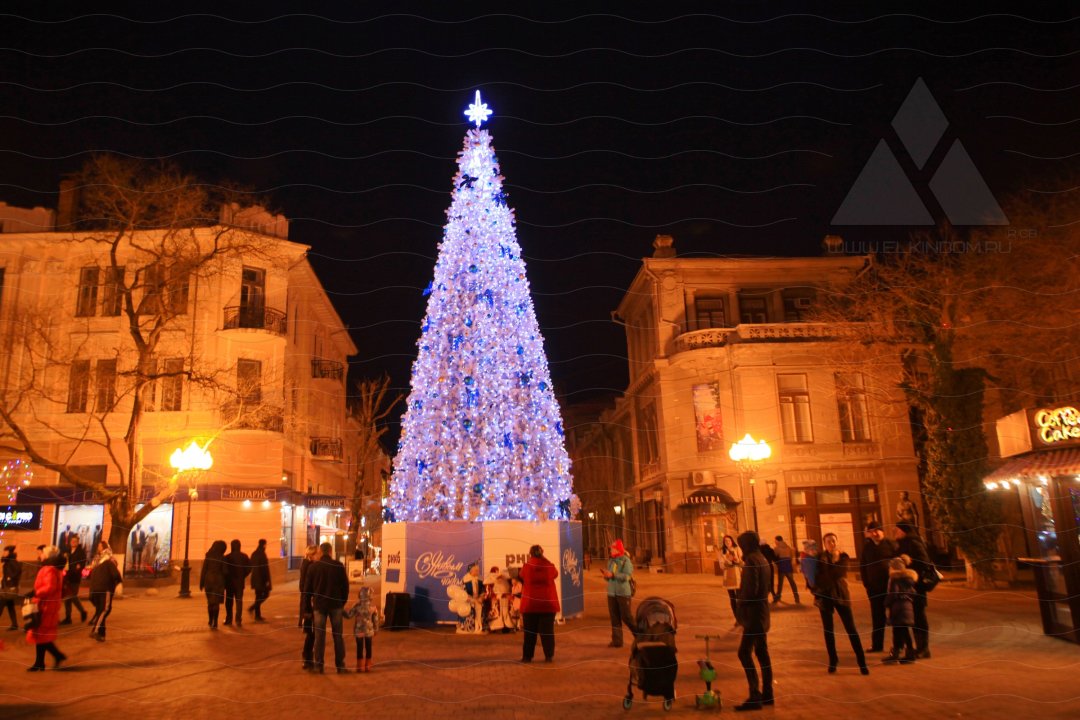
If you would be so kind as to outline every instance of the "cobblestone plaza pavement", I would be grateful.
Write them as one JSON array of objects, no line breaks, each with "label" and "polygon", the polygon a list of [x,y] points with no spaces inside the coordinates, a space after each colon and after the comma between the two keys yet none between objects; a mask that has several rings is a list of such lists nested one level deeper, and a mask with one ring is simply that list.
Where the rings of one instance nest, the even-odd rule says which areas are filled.
[{"label": "cobblestone plaza pavement", "polygon": [[[557,627],[555,663],[519,663],[521,635],[465,636],[443,627],[379,633],[374,642],[375,666],[370,674],[313,675],[300,669],[301,632],[296,628],[296,582],[277,588],[264,608],[270,622],[209,631],[202,594],[181,601],[171,586],[156,594],[135,587],[113,607],[107,643],[94,642],[83,625],[63,626],[57,645],[70,657],[63,672],[27,673],[33,652],[21,633],[0,631],[0,716],[5,720],[29,718],[332,718],[597,718],[666,716],[659,702],[636,699],[628,714],[623,709],[629,649],[608,649],[609,631],[603,585],[595,569],[586,575],[586,616]],[[782,604],[774,613],[769,643],[775,670],[776,707],[748,715],[793,718],[1063,718],[1080,716],[1080,646],[1042,635],[1035,594],[1031,588],[976,591],[945,582],[931,595],[932,658],[909,666],[881,666],[880,655],[869,655],[871,676],[860,676],[845,637],[837,638],[841,664],[836,675],[828,675],[819,617],[805,594],[802,605]],[[674,602],[679,616],[678,642],[680,665],[673,715],[697,715],[693,696],[703,690],[695,661],[705,653],[697,634],[720,634],[712,653],[726,715],[746,696],[745,680],[734,653],[739,639],[719,578],[696,575],[639,574],[638,599],[657,594]],[[865,641],[868,637],[868,605],[862,596],[854,610]],[[355,645],[346,637],[349,666],[355,665]]]}]

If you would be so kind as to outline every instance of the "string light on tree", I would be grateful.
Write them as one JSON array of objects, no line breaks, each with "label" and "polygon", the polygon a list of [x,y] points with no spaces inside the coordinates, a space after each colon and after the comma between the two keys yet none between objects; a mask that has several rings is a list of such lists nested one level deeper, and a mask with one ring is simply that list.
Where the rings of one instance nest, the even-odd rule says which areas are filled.
[{"label": "string light on tree", "polygon": [[[5,500],[0,506],[0,512],[10,513],[17,502],[17,498],[19,490],[30,485],[34,474],[31,464],[18,458],[6,461],[0,467],[0,483]],[[3,539],[5,531],[0,528],[0,545],[4,545]]]},{"label": "string light on tree", "polygon": [[510,207],[488,131],[479,127],[492,113],[477,93],[465,116],[477,126],[467,132],[452,187],[451,203],[432,282],[425,291],[428,303],[418,347],[390,492],[386,519],[393,521],[544,519],[570,518],[579,505],[572,495],[569,458],[565,449],[561,416],[555,397]]}]

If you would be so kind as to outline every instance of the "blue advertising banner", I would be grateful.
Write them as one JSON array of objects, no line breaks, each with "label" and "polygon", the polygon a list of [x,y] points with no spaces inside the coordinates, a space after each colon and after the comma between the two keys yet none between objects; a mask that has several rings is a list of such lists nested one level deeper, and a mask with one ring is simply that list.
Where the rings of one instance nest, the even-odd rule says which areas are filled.
[{"label": "blue advertising banner", "polygon": [[451,584],[459,584],[469,565],[482,559],[482,540],[483,526],[479,523],[461,522],[427,522],[409,523],[407,529],[406,590],[411,596],[411,624],[422,625],[448,621],[456,622],[460,619],[457,614],[450,611],[447,589]]},{"label": "blue advertising banner", "polygon": [[561,521],[559,525],[559,579],[561,586],[562,615],[568,619],[584,614],[583,565],[583,548],[582,523],[575,521]]}]

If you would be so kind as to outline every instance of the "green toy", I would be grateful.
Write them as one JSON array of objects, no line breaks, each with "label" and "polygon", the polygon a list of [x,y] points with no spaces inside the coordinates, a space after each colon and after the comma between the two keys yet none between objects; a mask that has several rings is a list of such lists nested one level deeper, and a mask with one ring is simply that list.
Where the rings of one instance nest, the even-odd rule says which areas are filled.
[{"label": "green toy", "polygon": [[697,661],[699,668],[699,675],[706,685],[706,689],[703,695],[695,695],[695,707],[698,709],[719,711],[722,707],[720,693],[712,691],[712,683],[717,679],[717,672],[710,659],[709,644],[711,639],[720,639],[720,635],[698,635],[694,637],[705,640],[705,658]]}]

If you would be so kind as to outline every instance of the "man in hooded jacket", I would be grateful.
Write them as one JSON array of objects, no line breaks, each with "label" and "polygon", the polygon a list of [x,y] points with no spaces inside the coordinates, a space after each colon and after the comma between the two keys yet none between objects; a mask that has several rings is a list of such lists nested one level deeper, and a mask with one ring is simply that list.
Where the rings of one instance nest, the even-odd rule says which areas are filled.
[{"label": "man in hooded jacket", "polygon": [[[736,711],[759,710],[765,705],[773,705],[772,672],[767,643],[767,635],[770,628],[770,611],[768,599],[772,588],[772,575],[770,563],[762,553],[758,534],[749,530],[738,536],[737,543],[743,554],[744,565],[737,597],[737,616],[743,632],[738,651],[738,656],[747,678],[749,689],[749,699],[735,707]],[[756,655],[761,671],[761,685],[758,684],[758,676],[752,657]]]},{"label": "man in hooded jacket", "polygon": [[239,539],[233,539],[230,544],[231,552],[224,557],[226,574],[225,593],[225,603],[226,617],[223,625],[232,625],[235,607],[235,623],[237,627],[242,626],[243,610],[243,600],[245,581],[251,570],[250,557],[241,551],[241,543]]}]

